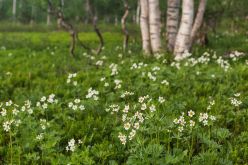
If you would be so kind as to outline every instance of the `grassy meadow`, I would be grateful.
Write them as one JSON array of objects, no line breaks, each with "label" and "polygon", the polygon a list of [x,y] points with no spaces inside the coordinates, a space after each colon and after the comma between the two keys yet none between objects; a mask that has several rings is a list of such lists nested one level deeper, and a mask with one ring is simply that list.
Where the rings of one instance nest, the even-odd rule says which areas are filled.
[{"label": "grassy meadow", "polygon": [[[245,165],[248,161],[248,65],[247,57],[248,49],[248,41],[245,29],[230,30],[222,29],[218,32],[209,36],[209,45],[204,48],[196,46],[191,56],[179,62],[173,60],[172,55],[166,52],[150,57],[142,56],[139,30],[133,30],[131,37],[128,52],[122,52],[122,34],[117,30],[106,30],[103,34],[106,43],[103,52],[99,55],[92,55],[77,44],[76,51],[76,58],[71,57],[68,50],[70,38],[67,33],[58,31],[33,31],[2,29],[0,36],[0,132],[0,164],[36,164],[49,165],[108,164],[112,165],[123,164],[137,165],[142,164],[161,164],[224,165]],[[94,32],[84,31],[79,34],[80,39],[87,45],[93,48],[97,46],[98,39]]]}]

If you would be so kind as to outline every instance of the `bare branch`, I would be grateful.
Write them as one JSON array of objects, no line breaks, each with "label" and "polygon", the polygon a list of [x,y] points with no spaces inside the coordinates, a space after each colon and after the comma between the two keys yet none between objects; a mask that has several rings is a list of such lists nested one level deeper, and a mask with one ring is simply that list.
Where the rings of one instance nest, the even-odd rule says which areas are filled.
[{"label": "bare branch", "polygon": [[98,47],[96,51],[97,56],[99,54],[100,54],[104,45],[104,41],[101,33],[98,27],[97,26],[97,16],[94,16],[93,21],[93,23],[94,29],[98,37],[100,42]]},{"label": "bare branch", "polygon": [[59,26],[63,28],[65,31],[69,32],[70,36],[71,36],[70,51],[70,55],[74,57],[75,56],[74,52],[76,44],[77,39],[82,47],[83,46],[85,49],[89,50],[89,48],[84,45],[79,39],[78,35],[72,24],[69,23],[64,20],[64,17],[62,9],[61,9],[63,5],[63,1],[59,1],[61,2],[60,5],[60,9],[58,10],[55,9],[51,1],[52,0],[48,0],[49,12],[55,16],[57,17]]}]

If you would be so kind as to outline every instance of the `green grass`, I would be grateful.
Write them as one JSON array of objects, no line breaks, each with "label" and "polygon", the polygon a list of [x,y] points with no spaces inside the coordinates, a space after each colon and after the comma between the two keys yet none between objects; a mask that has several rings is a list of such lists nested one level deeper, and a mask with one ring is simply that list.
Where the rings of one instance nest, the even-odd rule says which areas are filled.
[{"label": "green grass", "polygon": [[[171,55],[164,53],[160,59],[143,57],[138,37],[131,39],[130,47],[131,53],[123,53],[121,49],[122,37],[120,33],[108,32],[103,33],[106,43],[105,48],[100,56],[90,55],[81,47],[77,46],[75,59],[70,57],[68,51],[68,45],[69,37],[67,33],[57,32],[6,32],[0,34],[0,99],[3,104],[2,108],[7,109],[7,116],[0,116],[0,164],[152,164],[242,164],[246,164],[248,160],[248,129],[247,125],[248,119],[248,66],[245,61],[246,56],[234,61],[225,58],[232,66],[225,72],[213,57],[214,52],[207,49],[213,49],[217,51],[217,57],[228,51],[238,50],[247,53],[248,49],[245,37],[242,32],[231,36],[222,34],[218,39],[214,40],[215,36],[210,36],[210,45],[205,49],[195,47],[193,57],[199,58],[206,49],[210,52],[210,62],[203,64],[198,63],[194,66],[184,66],[189,60],[180,61],[180,70],[171,65],[173,61]],[[126,145],[122,145],[118,137],[120,132],[127,135],[131,132],[124,129],[122,117],[125,105],[131,106],[126,116],[130,117],[130,122],[138,122],[138,118],[131,118],[137,112],[143,113],[144,122],[139,122],[140,126],[132,140],[127,140]],[[35,105],[43,97],[53,93],[58,100],[58,104],[48,104],[47,110]],[[81,40],[92,47],[97,47],[97,39],[94,33],[80,33]],[[178,130],[177,124],[172,123],[174,119],[179,117],[184,111],[187,123],[182,134]],[[207,113],[216,117],[216,122],[208,119],[209,125],[205,127],[196,117],[201,113]],[[81,100],[81,104],[85,106],[85,110],[72,110],[67,104],[77,98]],[[3,128],[3,123],[12,119],[16,121],[21,120],[20,126],[11,125],[11,131],[6,132]],[[99,91],[99,100],[85,98],[90,87]],[[192,119],[197,123],[192,130],[188,125],[188,119],[187,112],[192,109],[196,114]],[[149,95],[150,101],[146,101],[147,110],[140,110],[139,97]],[[6,106],[5,102],[11,99],[15,103],[19,105],[16,109],[20,111],[16,117],[13,112],[14,106]],[[236,107],[231,104],[230,97],[235,97],[234,93],[241,93],[236,99],[242,101],[241,105]],[[73,137],[76,141],[76,148],[74,152],[65,150],[69,142]],[[77,81],[77,86],[66,83],[69,73],[78,73],[72,81]],[[108,107],[114,104],[120,106],[119,112],[105,112]],[[118,75],[111,75],[111,63],[117,64]],[[131,71],[130,67],[141,62],[148,65]],[[26,110],[21,111],[25,100],[29,100],[33,103],[29,108],[26,104]],[[39,119],[45,119],[50,124],[43,124],[47,128],[42,130],[42,123]],[[126,91],[134,93],[124,98],[119,97]],[[115,80],[122,80],[121,87],[116,89]],[[149,72],[157,78],[154,82],[148,76]],[[149,109],[153,104],[157,110],[152,113]],[[209,102],[214,100],[215,104],[208,110]],[[102,67],[95,64],[98,60],[103,61]],[[163,97],[166,102],[160,103],[158,97]],[[35,138],[41,133],[43,137],[40,141]],[[167,80],[169,85],[161,84],[162,80]],[[78,144],[78,140],[82,140],[82,144]],[[109,86],[104,86],[105,81]],[[104,77],[104,81],[99,81]]]}]

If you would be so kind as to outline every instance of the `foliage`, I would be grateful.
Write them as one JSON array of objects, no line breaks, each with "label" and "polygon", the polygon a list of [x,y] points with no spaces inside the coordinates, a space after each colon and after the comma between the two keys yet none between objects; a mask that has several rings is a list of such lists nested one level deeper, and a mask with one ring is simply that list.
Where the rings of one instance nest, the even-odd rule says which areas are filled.
[{"label": "foliage", "polygon": [[[193,55],[180,62],[173,61],[169,54],[159,54],[154,58],[146,58],[141,55],[139,40],[131,39],[130,50],[124,54],[119,44],[122,40],[122,36],[118,33],[103,33],[107,43],[102,54],[98,56],[93,56],[78,46],[76,52],[76,59],[69,57],[68,46],[69,37],[67,33],[58,32],[42,33],[24,33],[17,32],[13,33],[0,33],[0,97],[1,101],[0,120],[0,164],[161,164],[244,164],[248,162],[248,126],[248,95],[247,90],[248,68],[246,57],[240,51],[247,51],[247,46],[243,45],[244,41],[243,33],[219,33],[219,37],[209,48],[218,48],[216,53],[212,50],[195,48]],[[80,39],[93,47],[97,45],[97,38],[94,33],[80,33]],[[226,55],[222,56],[227,49],[233,50]],[[229,46],[234,39],[236,44]],[[190,120],[195,121],[194,125]],[[217,38],[213,34],[212,38]]]}]

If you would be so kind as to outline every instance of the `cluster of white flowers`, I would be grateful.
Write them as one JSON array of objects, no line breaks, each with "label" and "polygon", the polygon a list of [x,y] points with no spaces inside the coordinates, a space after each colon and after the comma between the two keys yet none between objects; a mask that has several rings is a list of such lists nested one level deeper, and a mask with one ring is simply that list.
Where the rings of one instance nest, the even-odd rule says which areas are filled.
[{"label": "cluster of white flowers", "polygon": [[181,67],[179,62],[175,62],[173,61],[170,65],[170,66],[175,67],[178,69],[182,68]]},{"label": "cluster of white flowers", "polygon": [[111,69],[111,76],[117,75],[118,73],[118,65],[113,63],[108,67]]},{"label": "cluster of white flowers", "polygon": [[[132,106],[129,104],[127,104],[122,107],[116,104],[113,104],[106,108],[106,112],[111,112],[109,113],[114,114],[121,113],[121,120],[123,123],[123,128],[124,132],[119,132],[119,136],[118,137],[123,145],[125,145],[128,140],[131,141],[135,136],[137,131],[140,127],[140,125],[144,122],[145,116],[143,116],[147,113],[142,113],[146,110],[150,110],[148,111],[152,112],[156,111],[156,106],[150,103],[152,99],[148,96],[150,95],[146,95],[138,98],[138,103]],[[123,95],[123,97],[129,95],[133,95],[133,93],[131,92],[125,92]],[[159,98],[162,99],[162,98],[163,97]]]},{"label": "cluster of white flowers", "polygon": [[120,108],[119,105],[113,104],[109,106],[110,107],[105,109],[107,113],[108,112],[112,112],[110,113],[113,114],[119,112]]},{"label": "cluster of white flowers", "polygon": [[147,64],[145,64],[142,62],[138,63],[137,65],[137,63],[133,63],[131,67],[129,68],[132,70],[136,69],[140,69],[147,66]]},{"label": "cluster of white flowers", "polygon": [[45,130],[49,125],[50,127],[50,125],[49,121],[48,123],[46,119],[40,119],[40,125],[42,130]]},{"label": "cluster of white flowers", "polygon": [[9,132],[11,130],[12,126],[16,126],[17,127],[21,124],[21,120],[19,118],[18,120],[18,115],[20,111],[18,109],[19,105],[15,104],[10,100],[8,101],[0,104],[1,112],[0,112],[2,117],[4,117],[2,123],[3,129],[5,132]]},{"label": "cluster of white flowers", "polygon": [[157,60],[163,57],[165,55],[161,53],[155,53],[154,56]]},{"label": "cluster of white flowers", "polygon": [[208,110],[212,109],[212,106],[215,105],[215,100],[211,100],[213,101],[210,101],[208,106],[207,109]]},{"label": "cluster of white flowers", "polygon": [[120,80],[116,79],[115,81],[114,79],[115,87],[114,89],[120,89],[122,87],[121,82],[122,84],[122,80]]},{"label": "cluster of white flowers", "polygon": [[123,134],[120,132],[118,136],[118,137],[123,145],[125,145],[127,141],[127,136]]},{"label": "cluster of white flowers", "polygon": [[99,80],[102,82],[104,82],[104,86],[107,87],[109,86],[109,83],[104,81],[107,79],[104,77],[103,77]]},{"label": "cluster of white flowers", "polygon": [[[34,113],[33,112],[33,108],[31,106],[31,101],[29,100],[27,100],[23,103],[25,104],[21,107],[21,111],[24,111],[22,112],[26,111],[30,114]],[[15,114],[19,113],[19,111],[15,109],[16,110],[14,113],[14,109],[13,111],[13,115],[15,113]]]},{"label": "cluster of white flowers", "polygon": [[156,81],[156,76],[155,76],[150,72],[148,72],[147,75],[150,80],[155,81]]},{"label": "cluster of white flowers", "polygon": [[165,85],[168,86],[169,84],[170,83],[166,80],[164,80],[160,83]]},{"label": "cluster of white flowers", "polygon": [[144,101],[148,100],[148,102],[152,101],[147,99],[151,98],[150,97],[149,95],[145,95],[147,96],[142,96],[138,98],[138,102],[141,103],[146,102]]},{"label": "cluster of white flowers", "polygon": [[20,111],[16,109],[18,106],[19,108],[19,106],[15,104],[10,100],[5,103],[5,107],[4,108],[4,104],[1,103],[0,106],[1,110],[0,114],[1,112],[1,116],[5,117],[7,115],[7,110],[5,109],[10,109],[8,112],[12,112],[13,116],[16,116],[19,112]]},{"label": "cluster of white flowers", "polygon": [[102,56],[101,57],[102,60],[106,60],[108,58],[104,55]]},{"label": "cluster of white flowers", "polygon": [[165,102],[165,101],[164,97],[161,97],[161,95],[158,99],[159,103],[161,103],[161,104]]},{"label": "cluster of white flowers", "polygon": [[98,94],[99,96],[99,91],[97,91],[91,88],[88,89],[88,95],[87,93],[86,98],[93,98],[93,100],[98,100],[99,99]]},{"label": "cluster of white flowers", "polygon": [[133,96],[135,94],[132,92],[125,91],[123,94],[122,93],[120,97],[123,98],[127,97],[128,96]]},{"label": "cluster of white flowers", "polygon": [[235,107],[239,107],[242,103],[242,101],[241,101],[236,98],[240,96],[240,93],[237,93],[233,95],[236,97],[231,97],[230,100],[231,100],[231,104],[235,106]]},{"label": "cluster of white flowers", "polygon": [[155,72],[156,75],[158,73],[155,71],[160,71],[160,67],[156,66],[152,68],[152,71]]},{"label": "cluster of white flowers", "polygon": [[187,51],[186,51],[180,56],[176,56],[175,59],[176,61],[180,61],[187,58],[191,56],[192,54]]},{"label": "cluster of white flowers", "polygon": [[76,140],[72,139],[68,142],[68,146],[66,146],[66,151],[69,151],[74,152],[76,148],[75,141]]},{"label": "cluster of white flowers", "polygon": [[151,112],[155,112],[156,110],[156,109],[155,105],[152,104],[149,108],[149,109]]},{"label": "cluster of white flowers", "polygon": [[41,141],[44,137],[44,133],[40,133],[40,134],[36,136],[36,140]]},{"label": "cluster of white flowers", "polygon": [[37,107],[41,107],[43,109],[47,109],[49,104],[56,104],[59,102],[57,101],[59,100],[55,99],[55,94],[50,94],[48,97],[44,96],[40,99],[41,100],[37,102],[36,105]]},{"label": "cluster of white flowers", "polygon": [[98,60],[96,63],[96,66],[102,66],[103,65],[103,61],[102,60]]},{"label": "cluster of white flowers", "polygon": [[[191,129],[195,126],[196,122],[196,119],[194,119],[195,113],[193,110],[189,110],[187,113],[187,117],[183,111],[180,117],[179,115],[179,118],[174,119],[173,122],[178,127],[178,131],[181,132],[182,132],[187,125],[187,122],[190,129],[191,127]],[[209,116],[208,113],[200,113],[198,119],[198,121],[204,125],[205,126],[209,125],[208,121],[210,120],[208,120],[209,118],[212,122],[216,120],[216,117],[212,115]]]},{"label": "cluster of white flowers", "polygon": [[193,57],[188,59],[185,63],[184,66],[190,66],[192,67],[198,64],[208,64],[210,61],[210,54],[208,52],[204,52],[199,58],[193,58]]},{"label": "cluster of white flowers", "polygon": [[208,114],[206,113],[200,113],[199,118],[199,122],[202,122],[204,126],[208,125]]},{"label": "cluster of white flowers", "polygon": [[230,53],[229,56],[233,61],[234,61],[238,60],[236,59],[245,55],[245,53],[237,51],[234,51]]},{"label": "cluster of white flowers", "polygon": [[228,61],[223,59],[221,56],[217,59],[217,64],[219,64],[222,69],[223,67],[224,71],[228,71],[228,70],[230,67],[230,65]]},{"label": "cluster of white flowers", "polygon": [[174,124],[178,125],[178,131],[181,132],[184,130],[184,127],[186,123],[184,116],[186,114],[182,113],[180,117],[173,120]]},{"label": "cluster of white flowers", "polygon": [[152,68],[152,72],[148,72],[147,75],[150,80],[155,81],[156,81],[157,77],[156,79],[157,71],[160,71],[160,67],[156,66]]},{"label": "cluster of white flowers", "polygon": [[69,73],[68,77],[67,78],[67,84],[71,84],[70,83],[74,85],[75,86],[77,86],[78,83],[77,82],[75,79],[77,77],[77,73]]},{"label": "cluster of white flowers", "polygon": [[82,105],[80,104],[81,100],[80,99],[76,99],[72,102],[69,102],[68,105],[68,107],[75,111],[77,110],[81,110],[81,111],[85,110],[85,109],[84,105]]},{"label": "cluster of white flowers", "polygon": [[15,120],[9,120],[4,122],[3,123],[3,128],[5,132],[9,132],[11,128],[11,126],[14,121]]},{"label": "cluster of white flowers", "polygon": [[122,47],[118,46],[116,46],[115,49],[116,51],[121,50],[122,50]]},{"label": "cluster of white flowers", "polygon": [[209,118],[211,121],[215,121],[216,119],[216,117],[212,115],[209,116],[208,113],[200,113],[199,118],[199,122],[200,122],[205,126],[209,125],[208,124],[209,119],[208,121]]},{"label": "cluster of white flowers", "polygon": [[83,143],[82,140],[79,139],[76,144],[76,141],[73,137],[72,139],[68,141],[68,145],[66,147],[66,151],[69,152],[69,151],[74,152],[76,150],[77,146],[82,144]]},{"label": "cluster of white flowers", "polygon": [[122,58],[123,56],[122,52],[121,54],[120,52],[118,55],[119,58]]},{"label": "cluster of white flowers", "polygon": [[210,54],[208,52],[204,52],[202,56],[199,57],[197,61],[198,61],[198,63],[204,64],[208,64],[210,61]]}]

